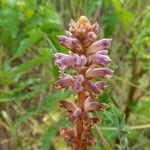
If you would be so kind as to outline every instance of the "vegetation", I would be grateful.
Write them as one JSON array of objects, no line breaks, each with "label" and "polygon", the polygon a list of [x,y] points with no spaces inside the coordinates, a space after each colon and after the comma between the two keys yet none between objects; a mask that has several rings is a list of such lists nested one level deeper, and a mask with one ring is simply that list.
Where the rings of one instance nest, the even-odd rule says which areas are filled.
[{"label": "vegetation", "polygon": [[73,101],[77,100],[72,91],[61,90],[57,91],[53,87],[54,82],[58,79],[58,68],[54,65],[53,54],[57,52],[69,53],[67,49],[60,45],[57,36],[64,35],[64,30],[67,30],[71,17],[75,20],[84,15],[88,17],[92,23],[97,21],[100,25],[101,31],[98,38],[104,37],[113,39],[109,54],[113,62],[110,67],[114,70],[114,76],[109,80],[108,89],[104,91],[98,99],[99,102],[103,102],[109,104],[106,112],[96,112],[97,115],[103,118],[101,124],[96,125],[92,132],[98,139],[95,146],[90,150],[136,150],[140,149],[145,150],[149,150],[150,144],[149,140],[150,136],[150,112],[149,108],[150,104],[150,36],[150,6],[148,0],[69,0],[1,0],[0,3],[0,149],[5,150],[34,150],[38,149],[49,150],[69,150],[70,148],[62,136],[60,136],[58,129],[61,126],[65,127],[71,124],[65,118],[65,112],[57,106],[60,99],[68,99]]}]

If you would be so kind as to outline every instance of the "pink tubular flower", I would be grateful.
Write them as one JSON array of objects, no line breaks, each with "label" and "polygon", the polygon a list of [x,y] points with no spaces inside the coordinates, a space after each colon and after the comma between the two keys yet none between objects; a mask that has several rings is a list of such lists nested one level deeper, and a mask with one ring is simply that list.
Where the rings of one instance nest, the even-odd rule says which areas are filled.
[{"label": "pink tubular flower", "polygon": [[96,34],[93,32],[89,32],[87,35],[86,39],[84,43],[85,47],[89,47],[94,41],[95,43],[96,38]]},{"label": "pink tubular flower", "polygon": [[89,57],[89,61],[96,65],[105,66],[105,67],[109,65],[111,62],[112,61],[108,55],[104,55],[97,53],[95,54],[94,54],[90,56]]},{"label": "pink tubular flower", "polygon": [[76,60],[76,64],[74,65],[78,68],[82,68],[87,62],[87,60],[85,56],[83,55],[79,55],[81,56],[77,56]]},{"label": "pink tubular flower", "polygon": [[86,90],[87,90],[91,93],[91,97],[93,98],[97,98],[98,95],[99,97],[99,95],[107,86],[106,82],[102,81],[97,81],[99,82],[94,83],[90,81],[88,82],[87,83]]},{"label": "pink tubular flower", "polygon": [[97,51],[96,54],[104,55],[108,55],[108,50],[99,50],[101,51]]},{"label": "pink tubular flower", "polygon": [[73,112],[78,108],[73,102],[69,102],[64,100],[60,100],[59,102],[59,106],[64,108],[71,112]]},{"label": "pink tubular flower", "polygon": [[64,108],[67,109],[68,112],[71,113],[70,117],[68,119],[69,121],[74,122],[76,121],[78,117],[81,113],[82,112],[80,108],[76,106],[73,102],[63,101],[65,100],[60,100],[59,102],[59,106]]},{"label": "pink tubular flower", "polygon": [[112,75],[113,71],[111,69],[105,68],[96,68],[92,69],[89,69],[86,73],[86,77],[89,78],[99,77],[106,78],[110,78]]},{"label": "pink tubular flower", "polygon": [[60,43],[66,47],[66,48],[70,49],[74,50],[72,49],[79,51],[83,50],[82,49],[82,47],[79,40],[77,38],[73,38],[66,36],[60,36],[58,37],[60,42]]},{"label": "pink tubular flower", "polygon": [[78,75],[75,81],[73,86],[72,87],[74,91],[78,92],[82,90],[83,88],[82,83],[84,80],[84,76],[80,74],[81,75]]},{"label": "pink tubular flower", "polygon": [[72,86],[74,81],[73,77],[69,75],[65,74],[61,74],[60,80],[57,81],[54,85],[55,89],[67,88],[68,87]]},{"label": "pink tubular flower", "polygon": [[87,54],[91,54],[96,52],[100,50],[106,49],[110,47],[112,40],[113,39],[104,39],[97,41],[90,46],[87,51]]},{"label": "pink tubular flower", "polygon": [[96,111],[94,110],[104,111],[106,108],[106,104],[102,103],[100,103],[93,101],[89,98],[87,98],[84,105],[84,109],[87,111]]},{"label": "pink tubular flower", "polygon": [[54,56],[55,60],[55,63],[59,66],[57,67],[61,67],[59,68],[63,70],[66,69],[67,67],[71,67],[72,66],[73,67],[75,63],[75,62],[74,58],[70,55],[63,54],[61,53],[56,53]]}]

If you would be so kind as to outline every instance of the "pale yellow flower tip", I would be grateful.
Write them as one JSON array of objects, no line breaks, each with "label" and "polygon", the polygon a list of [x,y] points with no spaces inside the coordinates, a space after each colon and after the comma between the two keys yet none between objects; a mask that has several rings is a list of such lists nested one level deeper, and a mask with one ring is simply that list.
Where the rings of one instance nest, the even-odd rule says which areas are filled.
[{"label": "pale yellow flower tip", "polygon": [[92,28],[91,27],[91,24],[88,18],[84,16],[81,16],[77,22],[77,26],[81,26],[81,25],[88,29]]}]

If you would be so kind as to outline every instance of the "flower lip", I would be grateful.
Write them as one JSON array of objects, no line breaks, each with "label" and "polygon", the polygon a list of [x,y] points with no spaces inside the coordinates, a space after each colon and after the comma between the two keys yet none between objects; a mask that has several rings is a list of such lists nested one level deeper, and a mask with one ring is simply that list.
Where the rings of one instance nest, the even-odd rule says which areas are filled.
[{"label": "flower lip", "polygon": [[96,65],[99,65],[104,67],[109,65],[111,62],[112,61],[108,55],[105,55],[105,53],[103,50],[104,55],[103,55],[99,53],[94,54],[88,57],[90,62],[91,62]]},{"label": "flower lip", "polygon": [[94,43],[88,48],[86,53],[89,54],[96,53],[98,51],[109,48],[111,44],[112,40],[113,39],[102,39],[98,41],[97,41]]},{"label": "flower lip", "polygon": [[108,55],[108,50],[99,50],[101,51],[97,51],[96,54],[104,55]]},{"label": "flower lip", "polygon": [[82,46],[79,40],[78,39],[73,37],[73,38],[70,36],[58,36],[58,38],[61,44],[67,48],[71,50],[77,49],[75,50],[81,51],[82,50]]},{"label": "flower lip", "polygon": [[57,64],[59,68],[63,70],[67,68],[68,67],[73,67],[75,63],[75,61],[73,57],[73,56],[60,53],[56,53],[55,55],[54,53],[55,62],[56,66]]},{"label": "flower lip", "polygon": [[67,88],[73,85],[74,80],[72,76],[67,74],[62,73],[60,76],[60,79],[54,84],[54,88],[56,89]]},{"label": "flower lip", "polygon": [[62,107],[63,107],[69,111],[74,112],[78,107],[72,102],[67,101],[63,100],[60,100],[59,102],[59,106]]},{"label": "flower lip", "polygon": [[76,92],[78,92],[82,90],[83,88],[82,84],[84,80],[84,76],[80,74],[80,75],[77,76],[73,86],[72,85],[72,89]]},{"label": "flower lip", "polygon": [[105,78],[110,78],[112,75],[114,71],[108,68],[97,68],[91,69],[91,67],[88,71],[87,69],[86,76],[88,78],[100,77]]},{"label": "flower lip", "polygon": [[85,101],[84,109],[88,112],[94,111],[97,110],[101,111],[105,111],[106,107],[106,104],[105,103],[101,103],[93,101],[89,96]]}]

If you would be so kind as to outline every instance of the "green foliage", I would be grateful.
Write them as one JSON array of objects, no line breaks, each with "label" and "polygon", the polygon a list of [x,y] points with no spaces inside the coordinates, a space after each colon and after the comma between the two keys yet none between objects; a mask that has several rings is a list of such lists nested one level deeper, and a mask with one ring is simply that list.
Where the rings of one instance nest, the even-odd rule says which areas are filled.
[{"label": "green foliage", "polygon": [[51,146],[52,143],[51,142],[52,139],[55,135],[57,130],[55,126],[50,126],[52,127],[49,127],[44,136],[43,143],[43,148],[41,149],[45,150],[49,150]]}]

